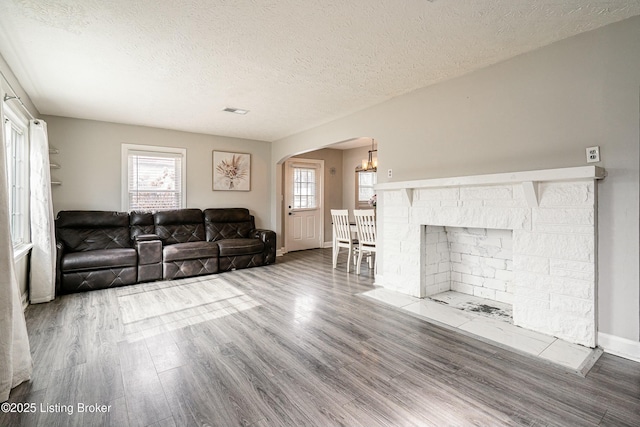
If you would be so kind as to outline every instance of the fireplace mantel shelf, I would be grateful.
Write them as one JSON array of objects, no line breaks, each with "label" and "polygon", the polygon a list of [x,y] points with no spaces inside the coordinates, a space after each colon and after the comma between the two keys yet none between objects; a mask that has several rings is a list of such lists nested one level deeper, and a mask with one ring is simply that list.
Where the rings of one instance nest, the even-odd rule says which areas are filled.
[{"label": "fireplace mantel shelf", "polygon": [[539,182],[552,181],[565,181],[587,179],[603,179],[606,175],[605,169],[597,166],[584,166],[576,167],[514,172],[480,175],[440,178],[419,180],[382,183],[375,186],[377,191],[446,187],[488,185],[493,185],[511,183]]}]

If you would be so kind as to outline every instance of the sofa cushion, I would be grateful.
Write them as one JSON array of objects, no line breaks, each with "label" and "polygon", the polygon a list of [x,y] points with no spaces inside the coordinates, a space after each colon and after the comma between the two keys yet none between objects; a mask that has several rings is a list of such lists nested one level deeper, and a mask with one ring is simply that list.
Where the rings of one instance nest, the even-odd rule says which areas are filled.
[{"label": "sofa cushion", "polygon": [[249,255],[259,253],[264,250],[264,244],[261,240],[255,239],[233,238],[235,239],[228,239],[215,241],[219,245],[220,256],[230,256]]},{"label": "sofa cushion", "polygon": [[162,265],[163,272],[162,273],[164,279],[167,280],[203,275],[212,274],[219,272],[219,258],[198,258],[200,259],[184,260],[179,260],[164,262]]},{"label": "sofa cushion", "polygon": [[137,273],[135,267],[114,267],[109,269],[66,272],[62,274],[63,278],[60,291],[63,293],[68,293],[86,291],[109,288],[133,284],[136,283]]},{"label": "sofa cushion", "polygon": [[199,209],[180,209],[178,210],[162,211],[154,214],[155,233],[159,236],[165,246],[178,243],[205,241],[205,235],[202,211]]},{"label": "sofa cushion", "polygon": [[196,242],[178,243],[166,246],[163,249],[163,262],[205,258],[217,258],[219,254],[219,249],[216,243],[200,241],[202,242]]},{"label": "sofa cushion", "polygon": [[137,236],[142,235],[155,234],[154,217],[151,212],[137,211],[131,211],[130,214],[130,236],[133,241]]},{"label": "sofa cushion", "polygon": [[264,265],[264,253],[255,253],[257,254],[245,255],[231,256],[219,257],[219,271],[228,271]]},{"label": "sofa cushion", "polygon": [[104,211],[70,211],[60,211],[57,216],[56,223],[58,227],[69,228],[74,228],[127,227],[129,226],[129,214],[126,212]]},{"label": "sofa cushion", "polygon": [[90,270],[97,270],[121,267],[137,266],[137,254],[135,249],[131,248],[125,248],[123,249],[118,249],[96,250],[80,252],[73,252],[65,254],[62,260],[62,271],[67,272]]},{"label": "sofa cushion", "polygon": [[250,214],[248,209],[242,208],[220,208],[216,209],[207,209],[203,212],[205,224],[207,241],[216,241],[224,239],[242,238],[246,238],[250,237],[250,233],[255,227],[254,217]]},{"label": "sofa cushion", "polygon": [[65,250],[70,252],[99,250],[104,249],[132,248],[129,232],[129,213],[110,211],[60,211],[56,220],[56,231],[57,239],[65,244]]}]

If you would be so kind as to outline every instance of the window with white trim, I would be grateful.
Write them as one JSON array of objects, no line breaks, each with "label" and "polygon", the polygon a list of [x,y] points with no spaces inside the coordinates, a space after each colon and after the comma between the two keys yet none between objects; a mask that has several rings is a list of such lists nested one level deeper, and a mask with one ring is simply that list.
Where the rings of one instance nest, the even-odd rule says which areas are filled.
[{"label": "window with white trim", "polygon": [[156,211],[185,208],[186,204],[186,149],[178,148],[122,144],[122,169],[123,173],[122,186],[122,204],[125,211],[141,210],[146,211]]},{"label": "window with white trim", "polygon": [[8,185],[10,221],[12,241],[15,248],[29,243],[29,155],[28,122],[12,110],[6,103],[4,109],[4,117],[5,147],[6,153],[5,158],[7,171]]},{"label": "window with white trim", "polygon": [[370,202],[375,194],[374,186],[377,182],[377,172],[359,171],[356,174],[356,206],[359,208],[371,208]]}]

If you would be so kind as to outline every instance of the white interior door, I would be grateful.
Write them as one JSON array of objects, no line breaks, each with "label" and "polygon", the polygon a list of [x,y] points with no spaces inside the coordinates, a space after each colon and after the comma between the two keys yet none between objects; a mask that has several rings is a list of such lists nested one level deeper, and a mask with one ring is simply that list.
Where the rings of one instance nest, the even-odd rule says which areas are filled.
[{"label": "white interior door", "polygon": [[287,252],[323,247],[323,190],[324,160],[302,159],[296,158],[285,161],[285,207],[284,212],[286,217],[285,224],[285,248]]}]

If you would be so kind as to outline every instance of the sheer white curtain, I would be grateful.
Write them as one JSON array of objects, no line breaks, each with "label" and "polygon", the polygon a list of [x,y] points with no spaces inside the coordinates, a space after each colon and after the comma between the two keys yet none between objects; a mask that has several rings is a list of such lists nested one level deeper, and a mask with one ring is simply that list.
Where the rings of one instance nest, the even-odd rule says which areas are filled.
[{"label": "sheer white curtain", "polygon": [[29,294],[31,303],[41,303],[50,301],[55,298],[55,239],[53,209],[51,193],[51,186],[47,124],[41,120],[31,120],[30,125],[30,213],[31,241],[33,245],[30,261],[30,287]]},{"label": "sheer white curtain", "polygon": [[[10,216],[5,143],[4,120],[0,120],[0,140],[1,144],[0,148],[0,402],[7,401],[11,389],[21,383],[30,379],[32,368],[32,362],[24,315],[20,299],[20,293],[14,265],[13,250],[10,227]],[[4,117],[3,110],[3,103],[0,101],[0,118]]]}]

